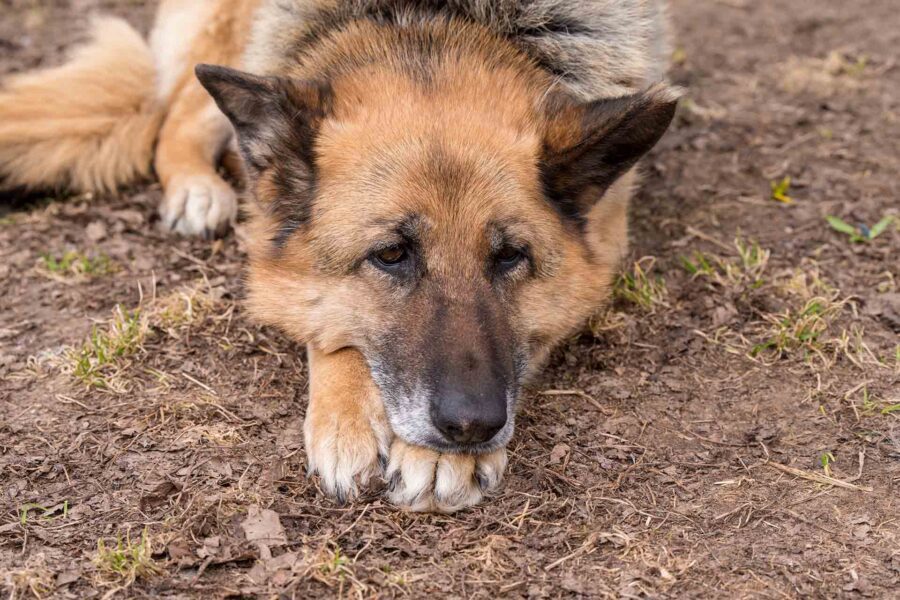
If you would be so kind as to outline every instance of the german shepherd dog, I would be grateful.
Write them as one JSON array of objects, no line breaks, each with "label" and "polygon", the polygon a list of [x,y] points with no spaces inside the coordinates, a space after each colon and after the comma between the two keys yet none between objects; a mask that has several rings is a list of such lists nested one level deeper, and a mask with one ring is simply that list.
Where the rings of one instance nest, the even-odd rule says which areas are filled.
[{"label": "german shepherd dog", "polygon": [[634,164],[660,139],[674,115],[678,93],[662,82],[667,56],[662,0],[162,0],[148,44],[120,19],[98,19],[91,40],[61,66],[10,77],[0,91],[0,176],[7,187],[108,191],[155,171],[163,187],[161,224],[174,232],[212,236],[224,233],[237,214],[236,193],[217,170],[224,158],[236,153],[246,189],[249,239],[248,307],[252,315],[308,345],[311,390],[304,426],[308,464],[324,491],[342,501],[356,495],[372,476],[384,475],[390,501],[409,510],[453,511],[473,505],[501,482],[521,385],[560,340],[576,332],[606,298],[613,273],[627,246],[627,204],[636,180]]}]

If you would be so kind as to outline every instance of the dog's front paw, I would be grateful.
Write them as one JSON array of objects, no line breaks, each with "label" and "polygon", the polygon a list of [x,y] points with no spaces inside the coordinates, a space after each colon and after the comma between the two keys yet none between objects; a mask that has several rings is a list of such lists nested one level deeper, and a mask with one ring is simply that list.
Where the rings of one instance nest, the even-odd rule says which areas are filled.
[{"label": "dog's front paw", "polygon": [[318,411],[312,405],[305,422],[304,428],[309,474],[318,474],[320,486],[324,492],[342,504],[358,495],[361,488],[366,486],[370,479],[383,474],[386,465],[391,433],[388,425],[379,421],[371,422],[363,411],[350,411],[344,414],[338,412]]},{"label": "dog's front paw", "polygon": [[216,175],[210,174],[200,174],[175,178],[167,187],[165,197],[160,207],[161,222],[165,228],[184,235],[198,235],[209,239],[225,234],[237,217],[237,195],[228,183]]},{"label": "dog's front paw", "polygon": [[391,447],[390,459],[387,471],[388,489],[387,496],[392,503],[409,511],[451,513],[477,504],[485,494],[495,489],[502,480],[507,463],[507,450],[501,449],[484,455],[443,454],[427,448],[412,446],[399,439],[395,439]]}]

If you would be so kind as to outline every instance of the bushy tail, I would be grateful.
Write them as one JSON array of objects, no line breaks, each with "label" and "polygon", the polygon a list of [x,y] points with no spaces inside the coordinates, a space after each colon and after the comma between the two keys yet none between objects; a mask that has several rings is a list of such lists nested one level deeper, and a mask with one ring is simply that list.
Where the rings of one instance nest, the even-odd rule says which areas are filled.
[{"label": "bushy tail", "polygon": [[149,174],[154,145],[164,114],[164,106],[155,99],[155,68],[150,49],[139,33],[121,19],[103,18],[94,21],[91,41],[75,50],[67,63],[61,66],[13,76],[0,85],[0,187],[33,190],[65,188],[75,191],[108,191]]}]

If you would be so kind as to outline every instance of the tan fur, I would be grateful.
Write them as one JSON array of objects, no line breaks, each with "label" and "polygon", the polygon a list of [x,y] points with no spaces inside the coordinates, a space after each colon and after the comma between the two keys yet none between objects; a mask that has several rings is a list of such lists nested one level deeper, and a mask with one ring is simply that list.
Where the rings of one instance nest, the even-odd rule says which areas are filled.
[{"label": "tan fur", "polygon": [[310,345],[308,352],[310,367],[310,398],[305,421],[305,438],[309,470],[322,474],[321,483],[326,492],[342,499],[355,496],[359,487],[381,472],[380,457],[387,457],[392,436],[384,414],[378,391],[368,374],[368,368],[359,352],[353,349],[346,349],[331,353],[324,353]]},{"label": "tan fur", "polygon": [[[377,55],[384,50],[375,30],[362,25],[322,48],[311,63],[296,66],[291,75],[303,77],[348,48],[368,67],[332,79],[336,101],[332,117],[320,131],[318,159],[321,180],[311,226],[291,239],[283,250],[273,250],[270,241],[278,224],[264,209],[273,192],[271,181],[263,176],[257,183],[250,237],[249,308],[255,316],[329,352],[366,343],[362,335],[395,319],[393,295],[376,280],[345,275],[377,230],[378,222],[406,213],[426,214],[431,227],[428,240],[430,272],[444,280],[447,293],[464,303],[487,252],[483,233],[489,221],[510,219],[520,223],[519,235],[534,245],[540,276],[522,282],[509,300],[514,328],[534,343],[534,371],[555,343],[577,330],[607,295],[614,271],[627,246],[627,206],[635,175],[623,176],[592,210],[584,236],[566,228],[544,200],[533,167],[546,135],[560,135],[558,122],[541,114],[541,102],[548,82],[545,74],[510,53],[508,69],[482,69],[486,56],[509,52],[507,47],[475,30],[460,34],[471,53],[430,77],[439,94],[429,94],[409,79],[359,54]],[[395,439],[386,477],[393,479],[389,499],[412,510],[453,511],[476,503],[500,480],[505,463],[505,450],[481,456],[443,454]],[[452,153],[446,158],[465,165],[468,181],[465,191],[434,187],[422,158],[436,139]],[[417,346],[426,334],[415,327],[424,324],[432,307],[420,305],[421,318],[410,318],[406,341],[411,366],[417,363]],[[309,424],[307,429],[308,447],[314,448],[330,437],[331,428]],[[372,178],[389,164],[400,171],[388,186],[371,186]],[[352,369],[342,377],[358,377],[352,387],[372,386],[368,371]],[[337,384],[330,392],[322,391],[339,408],[345,395]],[[490,473],[489,482],[477,483],[476,473]],[[318,376],[316,359],[310,364],[314,382]],[[447,202],[447,194],[461,194],[456,203]]]},{"label": "tan fur", "polygon": [[[527,283],[521,293],[523,329],[548,348],[577,328],[604,298],[614,270],[627,245],[626,215],[633,175],[620,180],[590,215],[587,240],[593,257],[587,261],[580,237],[567,230],[542,196],[533,166],[540,152],[542,137],[556,125],[540,113],[540,99],[549,82],[546,75],[522,59],[507,71],[481,69],[485,54],[508,52],[508,47],[476,30],[461,34],[454,31],[473,52],[434,77],[441,94],[428,95],[390,69],[375,65],[333,81],[336,99],[333,120],[320,131],[319,158],[322,179],[312,228],[291,240],[285,250],[274,252],[269,242],[276,224],[261,211],[251,222],[249,307],[257,317],[328,350],[361,344],[357,334],[368,325],[388,321],[390,305],[376,302],[384,293],[367,282],[338,276],[364,251],[373,231],[363,226],[405,212],[427,214],[435,225],[433,246],[447,246],[446,257],[436,256],[429,268],[460,280],[479,276],[476,270],[486,252],[481,232],[488,221],[509,218],[522,222],[521,237],[533,242],[542,261],[538,268],[551,277]],[[470,164],[469,196],[449,204],[441,189],[423,188],[420,157],[435,139],[459,153],[451,158]],[[335,41],[333,47],[377,54],[380,41],[373,30],[362,27]],[[401,164],[406,171],[391,188],[376,193],[368,184],[373,164]],[[255,194],[264,207],[268,193],[263,179]],[[322,256],[329,260],[325,274],[318,267]],[[364,105],[340,98],[366,98]],[[324,62],[333,58],[327,55],[315,57]]]},{"label": "tan fur", "polygon": [[[108,25],[82,58],[62,68],[13,80],[0,98],[0,174],[27,186],[71,184],[105,190],[147,170],[153,138],[160,129],[154,164],[165,191],[161,212],[165,226],[185,234],[219,233],[235,216],[235,194],[216,171],[233,130],[190,71],[196,62],[244,66],[279,80],[207,70],[205,84],[238,128],[249,175],[248,309],[259,321],[277,326],[308,346],[311,388],[304,431],[311,472],[318,473],[323,491],[340,499],[353,496],[387,462],[388,498],[407,509],[450,512],[474,504],[499,484],[506,465],[505,446],[513,432],[511,415],[493,441],[462,453],[436,443],[429,404],[434,385],[426,376],[447,362],[476,373],[479,361],[494,360],[517,378],[538,368],[554,345],[575,331],[606,298],[616,265],[627,248],[627,204],[637,177],[625,167],[614,182],[579,187],[579,171],[566,171],[561,183],[580,191],[566,206],[550,196],[545,170],[575,159],[601,137],[612,135],[628,116],[651,106],[674,107],[674,95],[661,85],[620,105],[590,105],[584,100],[636,91],[660,76],[663,41],[659,0],[497,2],[465,0],[448,3],[456,12],[433,18],[412,1],[389,19],[359,19],[367,10],[400,3],[378,0],[164,0],[151,38],[156,49],[157,90],[145,85],[154,70],[146,46],[121,24]],[[21,127],[5,117],[21,109],[27,85],[45,91],[86,78],[94,86],[99,70],[112,68],[117,77],[99,105],[88,102],[89,86],[70,85],[82,113],[103,115],[103,127],[72,126],[61,139],[50,136],[40,122],[48,113],[36,113]],[[412,215],[417,243],[425,250],[427,273],[412,292],[371,262],[373,244],[402,244],[397,224]],[[36,164],[44,140],[126,146],[122,162],[105,153],[93,163],[69,153],[46,173]],[[490,274],[499,243],[529,247],[528,264],[501,276]],[[108,115],[125,112],[143,136],[129,147]],[[248,89],[276,104],[234,120],[257,101]],[[405,378],[399,381],[385,364],[386,351]],[[498,397],[514,412],[515,394],[504,390]],[[110,55],[128,45],[140,59]],[[629,140],[618,139],[613,150],[627,149]],[[14,150],[28,158],[13,164]],[[15,146],[14,130],[27,136]],[[181,36],[186,47],[169,46]],[[606,128],[603,109],[612,115]]]},{"label": "tan fur", "polygon": [[[259,0],[164,0],[160,6],[152,38],[163,58],[156,57],[134,29],[120,19],[102,18],[95,22],[90,42],[76,49],[64,65],[8,78],[0,91],[0,187],[31,189],[65,188],[75,191],[108,192],[150,174],[152,164],[164,188],[164,201],[160,208],[164,226],[186,234],[222,234],[237,215],[237,195],[216,171],[231,134],[231,127],[193,76],[193,65],[204,61],[237,66],[246,43],[251,21]],[[171,49],[172,44],[183,44],[181,51]],[[203,17],[206,22],[189,22]]]},{"label": "tan fur", "polygon": [[[176,76],[166,76],[175,81],[166,118],[161,130],[154,163],[155,169],[164,189],[164,199],[160,209],[165,226],[185,234],[215,233],[222,234],[237,216],[237,195],[216,171],[219,161],[231,136],[231,126],[193,75],[193,66],[201,61],[236,66],[245,45],[252,14],[259,0],[215,0],[207,10],[213,15],[194,36],[182,63],[175,65],[182,71]],[[157,28],[165,28],[168,21],[178,21],[182,12],[189,9],[198,0],[169,0],[161,5]]]},{"label": "tan fur", "polygon": [[153,85],[154,71],[153,60],[149,49],[138,33],[120,19],[102,18],[95,21],[90,42],[76,49],[67,63],[61,66],[15,76],[5,81],[0,89],[0,178],[4,186],[34,189],[66,187],[78,191],[111,191],[121,184],[149,174],[154,142],[164,114],[164,107],[156,102]]}]

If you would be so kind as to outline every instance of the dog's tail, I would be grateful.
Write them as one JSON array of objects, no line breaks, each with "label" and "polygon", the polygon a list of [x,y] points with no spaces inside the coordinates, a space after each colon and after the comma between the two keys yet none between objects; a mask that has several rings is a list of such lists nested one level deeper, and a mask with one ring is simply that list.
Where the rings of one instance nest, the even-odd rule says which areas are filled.
[{"label": "dog's tail", "polygon": [[91,41],[74,51],[67,63],[61,66],[13,76],[0,86],[0,187],[33,190],[64,188],[76,191],[108,191],[147,175],[150,171],[155,141],[164,116],[164,104],[155,98],[155,66],[150,48],[137,31],[120,19],[106,17],[94,21]]}]

